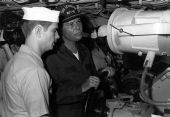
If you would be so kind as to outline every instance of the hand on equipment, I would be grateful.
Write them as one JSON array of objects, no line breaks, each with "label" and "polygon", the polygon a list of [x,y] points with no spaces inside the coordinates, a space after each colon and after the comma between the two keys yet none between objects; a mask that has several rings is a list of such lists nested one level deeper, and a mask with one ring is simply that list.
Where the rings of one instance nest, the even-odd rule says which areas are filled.
[{"label": "hand on equipment", "polygon": [[84,92],[93,87],[96,89],[98,88],[96,87],[98,87],[100,83],[100,79],[98,77],[94,76],[90,76],[88,80],[82,85],[82,92]]}]

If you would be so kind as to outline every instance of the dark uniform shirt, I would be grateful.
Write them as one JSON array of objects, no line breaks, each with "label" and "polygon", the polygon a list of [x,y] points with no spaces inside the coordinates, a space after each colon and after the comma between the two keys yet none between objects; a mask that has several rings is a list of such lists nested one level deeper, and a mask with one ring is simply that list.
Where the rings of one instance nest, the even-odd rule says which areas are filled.
[{"label": "dark uniform shirt", "polygon": [[79,57],[79,61],[76,57],[72,52],[63,45],[55,52],[47,57],[46,62],[47,69],[53,80],[53,87],[55,84],[55,88],[53,88],[53,93],[55,98],[55,102],[58,104],[70,104],[82,101],[83,94],[82,91],[81,86],[89,77],[91,75],[96,72],[95,71],[94,64],[93,64],[91,55],[89,51],[85,46],[81,44],[77,44],[78,51]]}]

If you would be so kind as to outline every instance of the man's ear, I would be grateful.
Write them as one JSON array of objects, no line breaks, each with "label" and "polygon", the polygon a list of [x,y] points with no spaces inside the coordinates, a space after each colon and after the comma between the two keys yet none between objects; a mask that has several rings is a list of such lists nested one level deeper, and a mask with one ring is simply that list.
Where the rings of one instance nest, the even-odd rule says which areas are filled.
[{"label": "man's ear", "polygon": [[34,29],[34,33],[37,38],[41,38],[43,35],[42,36],[44,29],[42,25],[36,25]]}]

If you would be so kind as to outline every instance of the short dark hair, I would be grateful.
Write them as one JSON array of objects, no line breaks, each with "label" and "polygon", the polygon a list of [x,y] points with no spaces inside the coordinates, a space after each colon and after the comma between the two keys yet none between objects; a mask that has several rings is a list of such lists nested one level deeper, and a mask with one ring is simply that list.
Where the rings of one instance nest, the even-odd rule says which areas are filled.
[{"label": "short dark hair", "polygon": [[30,20],[32,21],[28,20],[24,20],[23,23],[22,27],[22,31],[25,37],[25,38],[29,35],[30,35],[31,32],[36,25],[40,25],[44,27],[45,29],[49,29],[48,28],[52,23],[53,22],[42,21],[38,21]]}]

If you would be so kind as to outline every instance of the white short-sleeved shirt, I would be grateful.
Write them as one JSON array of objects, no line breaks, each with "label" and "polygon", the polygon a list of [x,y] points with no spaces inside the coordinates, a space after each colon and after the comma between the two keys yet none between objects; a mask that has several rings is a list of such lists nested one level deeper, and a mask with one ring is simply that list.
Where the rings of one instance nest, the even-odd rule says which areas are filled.
[{"label": "white short-sleeved shirt", "polygon": [[2,80],[3,96],[3,100],[6,117],[38,117],[45,114],[48,114],[48,101],[49,99],[48,94],[48,90],[50,83],[48,74],[44,68],[43,63],[40,57],[37,53],[36,53],[30,48],[24,45],[22,45],[18,53],[14,55],[14,56],[8,63],[2,75]]}]

